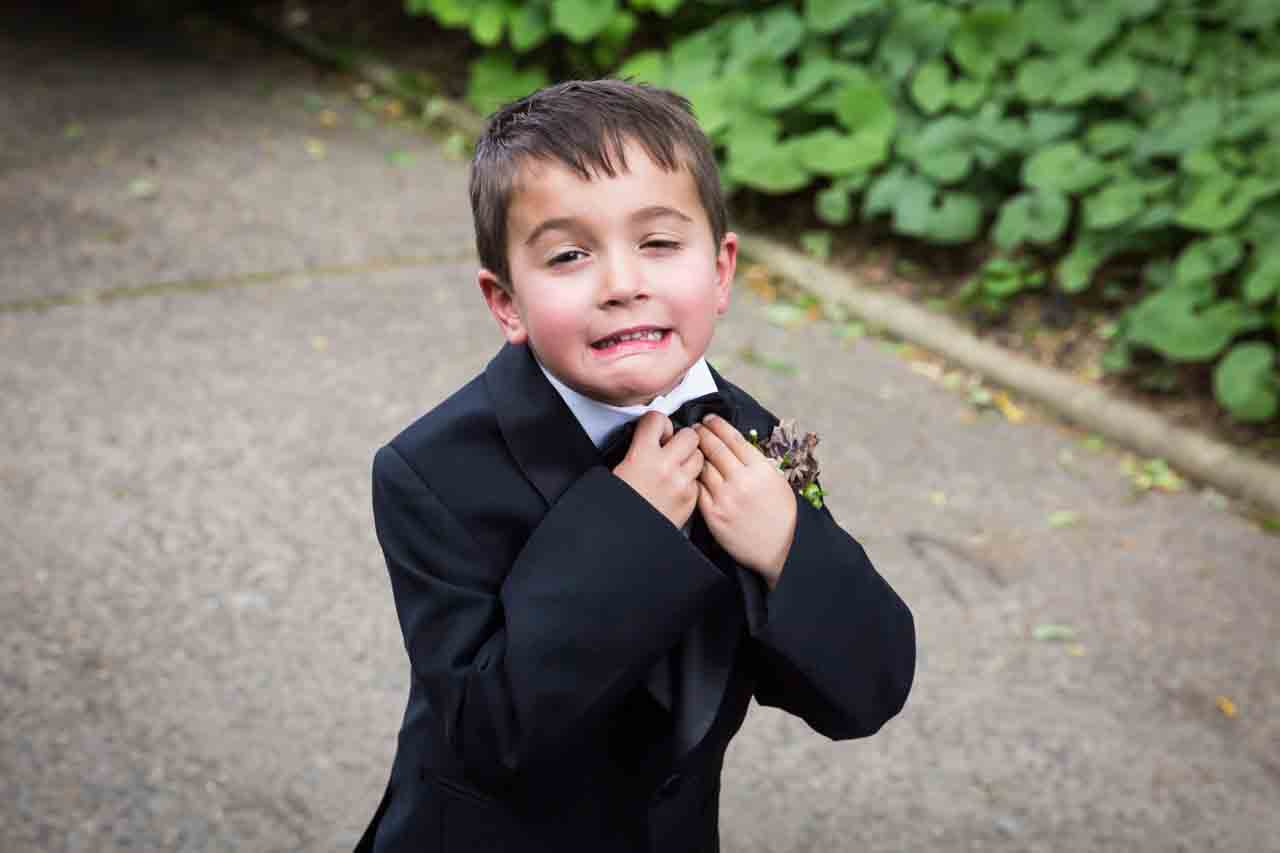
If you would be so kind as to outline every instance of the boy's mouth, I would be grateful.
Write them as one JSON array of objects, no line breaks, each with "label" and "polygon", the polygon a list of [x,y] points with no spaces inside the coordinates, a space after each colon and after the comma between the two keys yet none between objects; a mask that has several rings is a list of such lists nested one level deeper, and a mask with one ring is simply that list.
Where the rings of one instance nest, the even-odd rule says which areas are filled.
[{"label": "boy's mouth", "polygon": [[637,327],[626,329],[591,343],[592,348],[600,352],[607,352],[614,351],[620,348],[633,349],[646,349],[662,344],[669,334],[669,329],[654,327]]}]

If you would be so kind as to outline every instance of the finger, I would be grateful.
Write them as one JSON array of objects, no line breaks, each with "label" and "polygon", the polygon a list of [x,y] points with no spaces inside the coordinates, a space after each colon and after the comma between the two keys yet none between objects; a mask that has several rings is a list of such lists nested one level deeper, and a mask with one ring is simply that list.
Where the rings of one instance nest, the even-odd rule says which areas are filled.
[{"label": "finger", "polygon": [[632,445],[639,443],[643,446],[653,446],[663,444],[672,433],[673,427],[669,418],[656,411],[650,411],[641,416],[638,420],[632,441]]},{"label": "finger", "polygon": [[724,476],[713,465],[707,464],[703,466],[699,477],[699,481],[708,488],[713,497],[718,495],[724,483]]},{"label": "finger", "polygon": [[710,514],[711,507],[714,503],[714,497],[703,482],[699,480],[698,487],[699,492],[697,504],[699,511],[703,514],[704,518]]},{"label": "finger", "polygon": [[703,425],[719,438],[723,443],[737,458],[743,464],[750,464],[760,455],[744,436],[729,422],[720,416],[712,414],[703,419]]},{"label": "finger", "polygon": [[736,467],[741,467],[742,463],[719,436],[708,425],[704,424],[698,430],[700,441],[700,448],[709,463],[718,469],[720,473],[726,475]]},{"label": "finger", "polygon": [[681,463],[680,470],[690,481],[697,479],[704,467],[704,456],[695,448],[693,453]]},{"label": "finger", "polygon": [[677,460],[684,461],[690,454],[699,449],[699,439],[698,434],[694,429],[685,427],[677,431],[674,437],[664,446],[666,451],[673,454]]}]

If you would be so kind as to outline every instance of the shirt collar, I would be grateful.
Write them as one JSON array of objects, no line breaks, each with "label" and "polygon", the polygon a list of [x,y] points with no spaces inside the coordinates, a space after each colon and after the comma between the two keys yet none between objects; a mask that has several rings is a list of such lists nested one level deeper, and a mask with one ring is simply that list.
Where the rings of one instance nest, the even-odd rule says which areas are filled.
[{"label": "shirt collar", "polygon": [[650,411],[657,411],[669,416],[687,400],[719,391],[704,357],[699,357],[669,394],[657,396],[650,404],[620,407],[600,402],[569,387],[552,374],[537,360],[538,365],[550,383],[554,387],[597,448],[602,447],[610,434],[619,427]]}]

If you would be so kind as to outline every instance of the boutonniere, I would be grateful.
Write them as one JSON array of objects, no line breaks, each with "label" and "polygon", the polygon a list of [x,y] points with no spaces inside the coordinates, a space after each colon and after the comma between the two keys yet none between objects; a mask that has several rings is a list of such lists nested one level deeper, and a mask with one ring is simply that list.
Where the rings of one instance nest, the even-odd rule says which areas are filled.
[{"label": "boutonniere", "polygon": [[819,471],[819,464],[812,451],[820,441],[816,433],[807,432],[800,436],[794,420],[787,420],[775,426],[768,440],[762,443],[756,429],[750,429],[747,436],[750,442],[781,470],[794,490],[816,508],[822,508],[825,492],[816,481]]}]

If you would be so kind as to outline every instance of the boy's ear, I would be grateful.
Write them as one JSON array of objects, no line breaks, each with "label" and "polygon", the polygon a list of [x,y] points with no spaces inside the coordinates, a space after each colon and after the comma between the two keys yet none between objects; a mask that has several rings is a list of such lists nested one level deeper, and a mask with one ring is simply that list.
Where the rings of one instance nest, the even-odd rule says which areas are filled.
[{"label": "boy's ear", "polygon": [[728,309],[730,295],[736,271],[736,264],[738,248],[738,237],[735,232],[730,231],[725,233],[721,240],[716,259],[716,280],[717,298],[716,303],[717,315],[723,315]]},{"label": "boy's ear", "polygon": [[527,339],[527,335],[514,293],[503,287],[495,274],[485,268],[481,268],[478,273],[478,284],[491,313],[497,322],[507,341],[512,344],[523,344]]}]

